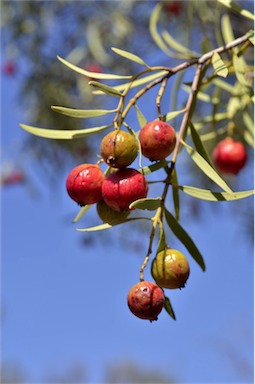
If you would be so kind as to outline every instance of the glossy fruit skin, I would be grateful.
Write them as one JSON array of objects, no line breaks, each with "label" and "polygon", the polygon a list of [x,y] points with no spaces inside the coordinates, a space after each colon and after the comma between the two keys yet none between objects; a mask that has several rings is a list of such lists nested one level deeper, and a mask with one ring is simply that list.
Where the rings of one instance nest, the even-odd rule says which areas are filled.
[{"label": "glossy fruit skin", "polygon": [[102,193],[104,201],[114,210],[121,212],[126,211],[130,211],[129,205],[134,201],[138,199],[147,197],[148,189],[148,184],[144,176],[140,172],[133,168],[124,168],[114,172],[113,172],[108,176],[105,179],[102,186]]},{"label": "glossy fruit skin", "polygon": [[137,140],[134,135],[122,130],[114,130],[106,135],[102,140],[100,147],[101,155],[104,161],[110,166],[114,168],[121,168],[129,166],[135,159],[138,154],[138,145]]},{"label": "glossy fruit skin", "polygon": [[176,134],[174,128],[165,122],[157,120],[157,121],[148,122],[141,130],[139,133],[139,138],[143,155],[152,161],[161,160],[165,159],[169,155],[171,154],[175,146],[176,142]]},{"label": "glossy fruit skin", "polygon": [[240,142],[235,140],[230,137],[227,137],[221,141],[217,144],[213,151],[213,161],[217,169],[221,172],[227,174],[232,174],[237,175],[244,166],[246,162],[247,158],[246,150],[244,145]]},{"label": "glossy fruit skin", "polygon": [[183,288],[188,278],[190,273],[190,269],[189,264],[187,259],[180,251],[172,249],[165,249],[167,250],[160,251],[152,261],[151,269],[151,273],[156,283],[161,287],[170,289]]},{"label": "glossy fruit skin", "polygon": [[68,193],[71,198],[81,206],[88,204],[92,204],[96,203],[101,200],[102,196],[102,186],[104,179],[104,174],[97,164],[86,164],[86,163],[77,166],[70,172],[66,180],[66,188]]},{"label": "glossy fruit skin", "polygon": [[123,222],[128,216],[130,213],[129,211],[125,212],[119,212],[113,209],[107,205],[103,199],[101,199],[97,204],[97,212],[99,216],[103,222],[112,225]]},{"label": "glossy fruit skin", "polygon": [[129,309],[133,314],[139,318],[152,321],[157,320],[159,314],[163,308],[165,299],[163,291],[158,285],[152,282],[146,281],[142,281],[133,286],[129,291],[127,300]]}]

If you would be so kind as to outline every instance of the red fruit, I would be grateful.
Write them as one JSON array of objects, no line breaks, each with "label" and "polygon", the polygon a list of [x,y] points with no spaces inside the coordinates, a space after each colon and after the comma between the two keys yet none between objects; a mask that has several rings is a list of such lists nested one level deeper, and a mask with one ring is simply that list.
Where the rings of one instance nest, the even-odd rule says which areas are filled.
[{"label": "red fruit", "polygon": [[167,12],[177,16],[181,13],[183,9],[183,5],[182,5],[181,1],[167,1],[169,2],[164,2],[164,8]]},{"label": "red fruit", "polygon": [[81,206],[88,204],[96,203],[101,200],[102,196],[102,186],[104,179],[104,175],[102,171],[97,164],[81,164],[74,168],[69,174],[66,181],[66,188],[69,196]]},{"label": "red fruit", "polygon": [[221,141],[217,144],[213,151],[213,161],[218,170],[223,173],[230,174],[237,174],[244,166],[246,162],[247,158],[246,150],[244,146],[241,142],[233,140],[230,136]]},{"label": "red fruit", "polygon": [[135,136],[125,131],[119,130],[114,130],[106,135],[102,140],[100,147],[101,155],[104,161],[110,166],[116,168],[122,168],[130,165],[134,161],[138,154],[138,145],[137,140]]},{"label": "red fruit", "polygon": [[16,65],[15,63],[11,61],[8,61],[4,63],[3,68],[3,72],[7,75],[12,75],[16,73]]},{"label": "red fruit", "polygon": [[169,155],[170,155],[174,148],[176,143],[176,134],[174,128],[165,122],[161,121],[153,121],[146,124],[140,131],[139,136],[142,152],[144,156],[152,161],[161,160],[165,159]]},{"label": "red fruit", "polygon": [[24,182],[25,180],[25,176],[23,172],[18,170],[14,170],[9,173],[2,176],[0,182],[1,184],[6,186],[7,185],[12,185]]},{"label": "red fruit", "polygon": [[144,176],[140,172],[135,169],[131,168],[124,168],[110,174],[104,181],[102,187],[102,193],[104,201],[114,210],[119,211],[130,211],[129,205],[134,201],[141,198],[146,198],[148,191],[148,184]]},{"label": "red fruit", "polygon": [[160,287],[165,288],[172,289],[181,288],[185,287],[185,284],[188,278],[190,273],[190,269],[189,264],[187,259],[180,251],[172,249],[166,249],[158,253],[154,259],[151,266],[151,273],[155,281]]},{"label": "red fruit", "polygon": [[142,281],[133,286],[129,291],[127,300],[128,302],[128,306],[131,312],[136,316],[140,318],[152,321],[157,320],[157,317],[163,308],[165,300],[163,290],[156,284],[152,282],[146,281]]}]

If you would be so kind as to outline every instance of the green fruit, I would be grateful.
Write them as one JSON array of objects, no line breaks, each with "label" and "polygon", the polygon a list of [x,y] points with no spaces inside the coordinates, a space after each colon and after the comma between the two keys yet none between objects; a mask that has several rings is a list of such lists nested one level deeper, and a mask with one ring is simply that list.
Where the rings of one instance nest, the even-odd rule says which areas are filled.
[{"label": "green fruit", "polygon": [[186,287],[184,286],[188,278],[190,273],[190,269],[188,261],[186,257],[182,253],[177,250],[171,249],[167,249],[158,253],[152,262],[151,273],[154,279],[159,286],[163,288],[173,289]]},{"label": "green fruit", "polygon": [[110,166],[114,168],[122,168],[126,167],[132,163],[136,158],[138,154],[138,145],[137,140],[135,136],[125,131],[119,130],[115,130],[107,134],[102,140],[100,147],[101,155],[104,161]]},{"label": "green fruit", "polygon": [[102,198],[97,204],[97,212],[102,221],[111,225],[117,224],[123,222],[128,216],[130,212],[121,212],[114,210],[106,204],[104,200]]}]

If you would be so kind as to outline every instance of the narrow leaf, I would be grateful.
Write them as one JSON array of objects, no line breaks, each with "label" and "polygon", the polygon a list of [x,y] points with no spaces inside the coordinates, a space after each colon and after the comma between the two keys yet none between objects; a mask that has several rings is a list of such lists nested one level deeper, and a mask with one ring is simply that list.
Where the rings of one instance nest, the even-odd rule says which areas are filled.
[{"label": "narrow leaf", "polygon": [[168,121],[169,121],[182,114],[185,112],[185,109],[182,109],[182,110],[170,112],[163,116],[163,120],[167,122]]},{"label": "narrow leaf", "polygon": [[215,52],[212,57],[212,64],[215,72],[218,76],[226,78],[228,74],[228,70],[220,56],[217,52]]},{"label": "narrow leaf", "polygon": [[204,261],[202,256],[196,245],[188,234],[169,211],[165,208],[165,217],[168,225],[177,238],[179,239],[186,248],[195,261],[196,261],[203,271],[206,269]]},{"label": "narrow leaf", "polygon": [[87,110],[75,109],[58,106],[51,106],[51,109],[56,112],[69,116],[77,118],[88,118],[101,116],[115,112],[116,112],[116,109],[112,110],[106,110],[102,109],[94,110]]},{"label": "narrow leaf", "polygon": [[231,9],[231,10],[236,12],[241,15],[249,19],[254,20],[255,20],[254,15],[246,9],[242,8],[239,4],[236,3],[232,0],[216,0],[220,3],[226,7]]},{"label": "narrow leaf", "polygon": [[254,92],[252,88],[249,84],[246,78],[246,64],[244,59],[243,56],[239,56],[235,54],[233,56],[233,63],[237,79],[244,89],[249,96],[252,97],[254,94]]},{"label": "narrow leaf", "polygon": [[[255,194],[253,190],[237,192],[230,193],[226,192],[216,192],[208,190],[198,188],[184,185],[185,186],[178,186],[177,188],[181,190],[185,193],[193,197],[204,200],[209,201],[219,202],[220,201],[232,201],[249,197]],[[176,189],[176,185],[173,185],[174,189]]]},{"label": "narrow leaf", "polygon": [[191,147],[189,146],[184,142],[182,142],[182,143],[194,162],[195,162],[200,169],[212,180],[225,191],[230,193],[234,193],[226,183],[205,159],[197,152]]},{"label": "narrow leaf", "polygon": [[77,72],[90,78],[106,80],[123,79],[129,79],[133,77],[131,76],[126,76],[110,74],[99,73],[95,72],[91,72],[76,66],[70,63],[62,58],[58,56],[56,57],[64,64],[68,67]]},{"label": "narrow leaf", "polygon": [[176,317],[172,306],[169,298],[165,296],[164,307],[164,308],[169,315],[175,320],[176,320]]},{"label": "narrow leaf", "polygon": [[190,58],[199,56],[202,54],[195,52],[194,52],[185,47],[175,39],[171,36],[167,30],[163,30],[162,32],[162,36],[167,44],[172,48],[178,52],[185,54],[183,55]]},{"label": "narrow leaf", "polygon": [[80,209],[80,210],[76,216],[73,220],[73,224],[74,223],[78,222],[81,218],[93,205],[94,204],[88,204],[90,205],[86,205]]},{"label": "narrow leaf", "polygon": [[129,208],[135,208],[139,209],[146,210],[146,209],[151,211],[155,210],[160,207],[161,203],[161,198],[159,197],[157,198],[149,198],[139,199],[135,201],[130,204]]},{"label": "narrow leaf", "polygon": [[145,117],[137,105],[136,103],[135,106],[135,107],[137,115],[138,122],[141,129],[146,125],[147,121]]},{"label": "narrow leaf", "polygon": [[24,124],[20,124],[20,127],[26,131],[37,136],[50,139],[63,139],[65,140],[78,139],[89,135],[96,134],[107,129],[113,125],[106,125],[98,127],[89,128],[77,130],[57,130],[41,128],[30,126]]},{"label": "narrow leaf", "polygon": [[111,225],[107,223],[101,224],[96,226],[85,228],[81,228],[83,229],[77,228],[76,230],[80,232],[88,232],[99,231],[103,230],[108,229],[114,226],[123,224],[129,222],[139,220],[151,220],[150,218],[144,217],[136,217],[134,218],[130,218],[126,219],[121,222],[116,222],[116,223]]},{"label": "narrow leaf", "polygon": [[112,50],[117,54],[125,58],[135,62],[148,68],[149,69],[150,69],[150,65],[149,67],[141,58],[136,55],[121,49],[116,48],[112,47]]},{"label": "narrow leaf", "polygon": [[250,30],[246,35],[251,43],[254,45],[254,30]]},{"label": "narrow leaf", "polygon": [[94,81],[90,81],[89,84],[89,85],[94,87],[98,89],[102,92],[111,96],[117,97],[121,97],[121,93],[113,87],[108,86],[99,82]]},{"label": "narrow leaf", "polygon": [[[180,213],[180,207],[179,196],[179,192],[177,188],[172,188],[172,193],[174,205],[175,213],[175,217],[177,221],[179,221]],[[178,185],[178,181],[176,169],[174,169],[173,173],[172,171],[172,176],[171,181],[172,185]]]},{"label": "narrow leaf", "polygon": [[200,136],[197,132],[192,122],[190,121],[189,120],[189,125],[191,132],[192,139],[196,149],[199,154],[214,168],[214,166],[208,154],[206,149],[203,144],[200,138]]},{"label": "narrow leaf", "polygon": [[157,254],[161,251],[165,250],[167,244],[166,243],[165,233],[163,224],[162,223],[161,221],[160,224],[160,228],[159,241],[156,254]]},{"label": "narrow leaf", "polygon": [[149,166],[146,166],[138,170],[143,174],[146,175],[156,171],[167,166],[168,164],[169,163],[165,160],[163,160],[158,162],[157,162]]}]

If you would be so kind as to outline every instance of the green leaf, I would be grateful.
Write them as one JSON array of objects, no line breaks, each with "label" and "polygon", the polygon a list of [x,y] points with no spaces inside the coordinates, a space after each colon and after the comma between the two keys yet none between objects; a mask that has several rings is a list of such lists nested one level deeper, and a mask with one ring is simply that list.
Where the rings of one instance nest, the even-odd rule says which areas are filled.
[{"label": "green leaf", "polygon": [[76,216],[73,220],[73,223],[75,223],[80,220],[83,215],[94,205],[92,204],[88,204],[90,205],[86,205],[82,207]]},{"label": "green leaf", "polygon": [[169,315],[175,320],[176,320],[176,317],[172,306],[169,298],[165,296],[164,307],[164,308]]},{"label": "green leaf", "polygon": [[244,59],[243,56],[239,56],[236,54],[234,54],[233,57],[233,63],[237,79],[244,89],[247,94],[251,97],[254,95],[254,92],[252,88],[247,81],[246,76],[246,64]]},{"label": "green leaf", "polygon": [[116,109],[112,110],[106,110],[102,109],[94,110],[87,110],[75,109],[58,106],[51,106],[51,109],[56,112],[69,116],[77,118],[88,118],[101,116],[115,112],[116,112]]},{"label": "green leaf", "polygon": [[168,164],[169,163],[165,160],[161,160],[161,161],[155,163],[149,166],[145,166],[145,167],[139,169],[139,173],[140,172],[145,175],[147,175],[158,170],[167,166]]},{"label": "green leaf", "polygon": [[[230,18],[228,14],[224,14],[222,17],[221,21],[221,25],[222,33],[225,44],[229,43],[235,39],[231,23]],[[233,47],[233,52],[237,52],[237,47]]]},{"label": "green leaf", "polygon": [[194,162],[195,162],[200,169],[212,180],[225,191],[230,193],[234,193],[226,183],[205,159],[197,152],[191,147],[189,146],[184,142],[182,142],[182,143]]},{"label": "green leaf", "polygon": [[250,12],[247,10],[243,8],[238,4],[236,3],[232,0],[217,0],[218,2],[226,7],[231,9],[232,11],[236,12],[241,15],[249,19],[254,20],[255,20],[254,15]]},{"label": "green leaf", "polygon": [[58,56],[56,57],[64,64],[68,67],[77,72],[90,78],[106,80],[123,79],[129,79],[133,77],[131,75],[127,76],[100,73],[92,72],[86,70],[76,66],[70,63],[62,58]]},{"label": "green leaf", "polygon": [[219,112],[221,113],[216,113],[214,116],[210,115],[203,118],[200,122],[194,123],[195,128],[198,130],[205,127],[205,123],[206,124],[214,122],[215,123],[223,120],[227,120],[228,118],[228,113],[226,112]]},{"label": "green leaf", "polygon": [[156,254],[157,254],[161,251],[165,250],[167,244],[166,243],[165,233],[163,224],[162,223],[161,221],[159,225],[160,226],[159,241],[157,248],[157,250]]},{"label": "green leaf", "polygon": [[214,78],[212,82],[214,84],[220,88],[232,94],[233,95],[237,95],[236,88],[235,86],[230,84],[223,80],[218,78]]},{"label": "green leaf", "polygon": [[173,184],[173,188],[182,190],[185,193],[193,197],[204,200],[209,201],[219,202],[220,201],[232,201],[241,199],[249,197],[255,194],[253,190],[237,192],[230,193],[226,192],[216,192],[208,190],[198,188],[184,185],[185,186],[179,186],[176,188],[175,184],[174,186]]},{"label": "green leaf", "polygon": [[89,84],[89,85],[94,87],[98,89],[105,94],[107,94],[111,96],[117,97],[121,97],[121,93],[113,87],[108,86],[99,82],[94,81],[90,81]]},{"label": "green leaf", "polygon": [[163,120],[167,122],[184,113],[186,109],[182,109],[182,110],[170,112],[163,116]]},{"label": "green leaf", "polygon": [[202,54],[192,51],[185,47],[177,41],[171,36],[167,30],[163,30],[162,32],[162,36],[167,44],[176,51],[185,54],[182,56],[186,57],[190,58],[198,57]]},{"label": "green leaf", "polygon": [[146,217],[136,217],[134,218],[128,218],[124,220],[121,222],[116,222],[116,223],[111,225],[111,224],[106,223],[91,227],[85,228],[76,228],[77,231],[82,232],[88,232],[99,231],[111,228],[114,226],[123,224],[129,222],[139,220],[147,220],[151,221],[151,219]]},{"label": "green leaf", "polygon": [[135,201],[130,204],[129,208],[135,208],[139,209],[146,210],[146,209],[151,211],[155,210],[160,207],[161,203],[161,198],[159,197],[157,198],[149,198],[139,199]]},{"label": "green leaf", "polygon": [[254,30],[249,30],[251,31],[248,31],[246,35],[251,43],[254,45]]},{"label": "green leaf", "polygon": [[215,72],[218,76],[226,78],[228,74],[228,70],[220,56],[217,52],[215,52],[212,57],[212,64]]},{"label": "green leaf", "polygon": [[202,256],[200,252],[194,242],[188,234],[169,211],[165,208],[165,217],[168,225],[177,238],[179,239],[186,248],[194,260],[195,260],[204,272],[206,268],[204,261]]},{"label": "green leaf", "polygon": [[146,125],[147,121],[145,117],[137,105],[136,103],[135,106],[135,107],[137,115],[138,122],[141,129]]},{"label": "green leaf", "polygon": [[78,139],[89,135],[96,134],[105,130],[111,127],[112,125],[113,124],[103,126],[83,129],[75,130],[57,130],[41,128],[30,126],[23,124],[19,124],[21,128],[30,133],[44,138],[53,139],[63,139],[65,140]]},{"label": "green leaf", "polygon": [[189,120],[189,125],[191,132],[192,139],[196,149],[199,154],[214,168],[214,166],[208,154],[206,149],[203,144],[200,138],[200,136],[197,132],[192,122],[190,121]]},{"label": "green leaf", "polygon": [[[180,213],[180,207],[179,196],[179,192],[177,188],[172,188],[172,193],[174,205],[175,213],[175,217],[177,221],[179,221]],[[172,176],[171,181],[172,185],[178,185],[178,181],[176,169],[174,169],[173,173],[172,171]]]},{"label": "green leaf", "polygon": [[133,61],[150,69],[150,65],[149,67],[141,58],[136,55],[124,50],[112,47],[112,50],[117,54],[129,60]]}]

